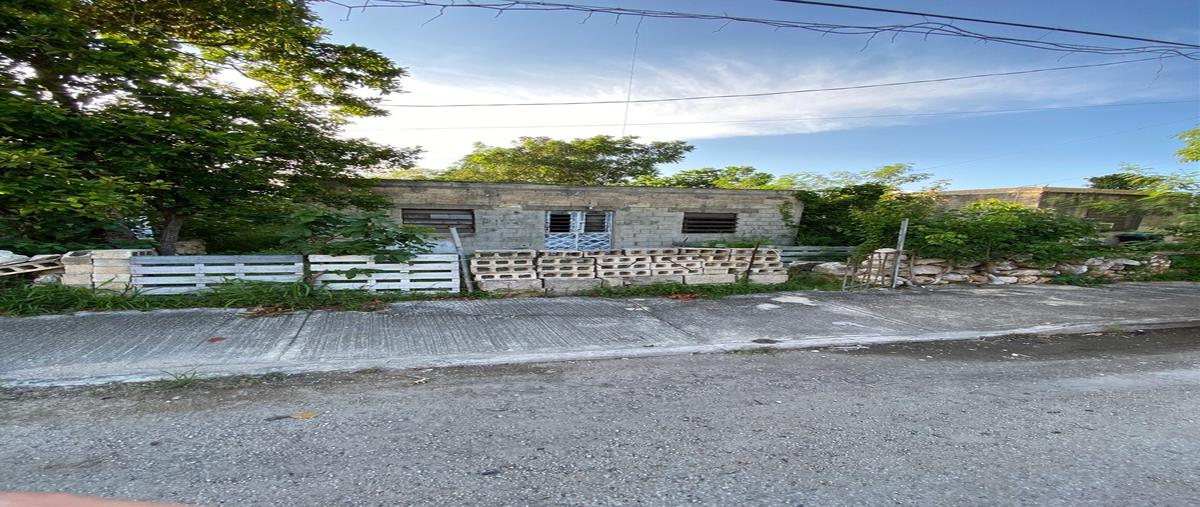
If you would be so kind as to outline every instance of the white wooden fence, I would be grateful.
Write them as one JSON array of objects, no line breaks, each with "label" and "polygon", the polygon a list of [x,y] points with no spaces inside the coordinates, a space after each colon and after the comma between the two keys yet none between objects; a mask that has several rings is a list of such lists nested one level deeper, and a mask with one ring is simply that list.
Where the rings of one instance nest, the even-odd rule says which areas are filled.
[{"label": "white wooden fence", "polygon": [[456,254],[430,254],[416,256],[405,263],[376,263],[373,256],[335,256],[309,255],[310,268],[316,282],[335,290],[359,289],[373,292],[385,290],[455,292],[460,291],[460,267]]},{"label": "white wooden fence", "polygon": [[131,285],[143,293],[155,295],[190,293],[203,290],[212,285],[227,283],[231,280],[274,282],[295,282],[303,279],[304,271],[303,257],[299,255],[254,255],[234,256],[212,255],[197,255],[193,256],[135,256],[130,258]]},{"label": "white wooden fence", "polygon": [[[198,255],[194,256],[137,256],[129,259],[130,284],[143,294],[158,295],[193,293],[236,280],[271,282],[295,282],[303,280],[305,275],[305,258],[299,255]],[[456,255],[417,255],[406,263],[376,263],[373,256],[338,256],[308,255],[309,267],[314,282],[335,290],[357,289],[371,291],[433,291],[456,292],[460,289],[460,268]]]}]

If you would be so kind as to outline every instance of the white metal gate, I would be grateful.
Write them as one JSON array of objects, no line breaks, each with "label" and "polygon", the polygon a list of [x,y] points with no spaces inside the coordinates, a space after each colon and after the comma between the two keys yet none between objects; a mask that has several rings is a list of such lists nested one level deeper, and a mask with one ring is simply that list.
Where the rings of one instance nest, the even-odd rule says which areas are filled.
[{"label": "white metal gate", "polygon": [[546,211],[544,250],[605,250],[611,248],[612,211]]}]

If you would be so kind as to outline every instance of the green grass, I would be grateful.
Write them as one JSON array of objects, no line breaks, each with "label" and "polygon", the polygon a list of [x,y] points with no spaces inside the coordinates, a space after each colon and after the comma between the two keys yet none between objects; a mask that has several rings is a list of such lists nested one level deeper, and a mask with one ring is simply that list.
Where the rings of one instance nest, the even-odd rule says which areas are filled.
[{"label": "green grass", "polygon": [[144,388],[152,390],[166,390],[181,389],[191,387],[197,384],[200,380],[196,371],[188,371],[190,372],[178,373],[165,372],[169,378],[148,382],[142,385]]},{"label": "green grass", "polygon": [[612,288],[603,287],[580,294],[587,296],[616,298],[688,295],[704,299],[715,299],[729,296],[770,292],[806,290],[841,290],[841,280],[831,280],[811,275],[797,277],[780,284],[753,284],[744,282],[716,285],[688,285],[680,283],[670,283]]},{"label": "green grass", "polygon": [[1107,284],[1111,284],[1115,280],[1104,277],[1091,276],[1086,274],[1064,274],[1054,276],[1051,283],[1059,285],[1069,285],[1087,287],[1094,287]]},{"label": "green grass", "polygon": [[133,291],[119,292],[69,287],[58,285],[23,285],[0,287],[0,315],[21,316],[88,311],[146,310],[215,307],[222,308],[257,308],[260,316],[294,311],[324,309],[354,311],[368,311],[377,310],[387,303],[399,301],[454,298],[488,298],[497,296],[484,293],[463,294],[453,293],[402,293],[398,294],[370,293],[363,291],[335,291],[302,283],[237,282],[224,285],[199,294],[191,295],[152,296]]}]

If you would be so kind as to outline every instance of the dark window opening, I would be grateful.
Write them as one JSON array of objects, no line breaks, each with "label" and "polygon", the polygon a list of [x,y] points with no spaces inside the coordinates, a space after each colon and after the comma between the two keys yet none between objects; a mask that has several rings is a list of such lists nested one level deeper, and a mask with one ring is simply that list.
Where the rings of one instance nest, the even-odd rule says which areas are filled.
[{"label": "dark window opening", "polygon": [[473,210],[410,209],[402,209],[402,223],[409,225],[422,226],[431,228],[438,232],[449,232],[450,227],[455,227],[459,233],[474,233],[474,217]]},{"label": "dark window opening", "polygon": [[689,213],[685,212],[683,218],[682,233],[689,233],[703,234],[707,233],[735,233],[737,226],[737,213]]},{"label": "dark window opening", "polygon": [[607,232],[608,213],[604,212],[586,212],[584,219],[584,233],[594,233]]},{"label": "dark window opening", "polygon": [[547,226],[547,232],[556,233],[566,233],[571,232],[571,214],[568,212],[551,212],[549,214]]}]

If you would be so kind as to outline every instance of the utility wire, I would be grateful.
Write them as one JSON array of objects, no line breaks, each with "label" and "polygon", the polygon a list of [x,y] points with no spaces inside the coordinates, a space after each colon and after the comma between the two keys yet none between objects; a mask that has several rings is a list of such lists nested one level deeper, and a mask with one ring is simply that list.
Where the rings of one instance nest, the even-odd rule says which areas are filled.
[{"label": "utility wire", "polygon": [[635,28],[633,46],[627,87],[627,91],[621,131],[621,136],[625,135],[631,103],[632,91],[636,65],[638,48],[640,39],[640,30],[644,17],[639,17]]},{"label": "utility wire", "polygon": [[816,116],[731,120],[711,120],[617,123],[583,124],[502,125],[477,126],[415,127],[381,128],[358,128],[352,130],[359,131],[418,131],[463,130],[526,129],[571,128],[598,128],[624,126],[664,126],[710,124],[777,123],[817,120],[868,119],[993,114],[1106,108],[1153,105],[1200,103],[1200,99],[1122,103],[1072,106],[1057,106],[1032,108],[975,110],[969,111],[950,111],[919,113],[903,113],[864,115]]},{"label": "utility wire", "polygon": [[462,130],[525,129],[569,128],[598,128],[624,126],[664,126],[710,124],[725,124],[791,122],[817,120],[863,119],[918,117],[1012,113],[1123,107],[1149,105],[1200,103],[1200,99],[1122,103],[1074,106],[1057,106],[1033,108],[979,110],[967,111],[950,111],[919,113],[897,113],[891,114],[793,117],[731,120],[712,120],[652,122],[583,124],[504,125],[477,126],[417,127],[377,128],[353,129],[357,131],[417,131]]},{"label": "utility wire", "polygon": [[892,9],[807,0],[773,0],[778,2],[868,11],[937,18],[1014,27],[1052,31],[1135,41],[1146,42],[1192,48],[1200,48],[1200,45],[1133,36],[1049,26],[966,17]]},{"label": "utility wire", "polygon": [[447,9],[470,9],[494,12],[497,17],[508,12],[571,12],[586,15],[581,22],[586,22],[596,14],[613,15],[618,21],[623,15],[650,18],[700,20],[722,22],[721,27],[735,22],[769,27],[775,29],[798,29],[828,35],[868,36],[867,45],[880,35],[890,34],[893,41],[901,34],[912,34],[926,39],[931,36],[946,36],[1060,52],[1067,54],[1082,53],[1116,55],[1153,54],[1195,57],[1186,54],[1189,46],[1173,43],[1128,47],[1117,47],[1048,41],[1037,38],[1027,38],[1012,36],[997,36],[968,30],[947,22],[924,21],[919,23],[882,25],[876,26],[826,23],[672,11],[667,11],[529,0],[473,0],[465,3],[455,0],[377,0],[353,6],[344,0],[316,0],[347,8],[347,20],[356,9],[361,11],[367,8],[435,8],[439,11],[427,23],[442,16]]},{"label": "utility wire", "polygon": [[805,89],[749,93],[675,97],[631,100],[560,101],[556,102],[460,103],[434,104],[399,104],[384,102],[379,104],[399,108],[442,108],[487,107],[542,106],[564,106],[639,103],[657,103],[704,100],[777,96],[799,94],[893,87],[911,85],[1030,74],[1048,72],[1103,67],[1158,60],[1158,56],[1150,58],[1068,66],[990,73],[906,81]]}]

